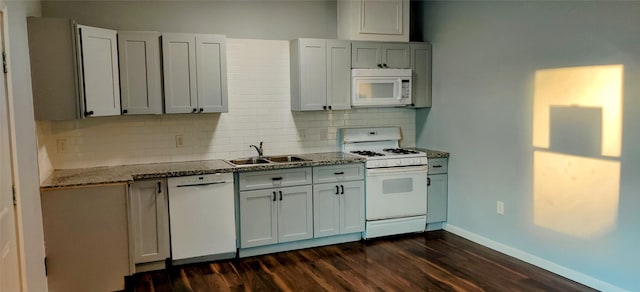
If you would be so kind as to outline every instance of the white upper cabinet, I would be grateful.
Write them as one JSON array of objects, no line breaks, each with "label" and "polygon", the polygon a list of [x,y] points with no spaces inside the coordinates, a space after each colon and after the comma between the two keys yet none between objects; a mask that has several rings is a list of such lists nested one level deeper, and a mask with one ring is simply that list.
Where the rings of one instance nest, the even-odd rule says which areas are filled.
[{"label": "white upper cabinet", "polygon": [[225,36],[219,35],[196,35],[197,81],[197,91],[199,108],[206,112],[228,112],[227,95],[226,64],[226,40]]},{"label": "white upper cabinet", "polygon": [[292,110],[297,111],[330,110],[342,110],[350,108],[350,84],[351,62],[351,45],[350,41],[316,39],[299,39],[290,41],[291,105]]},{"label": "white upper cabinet", "polygon": [[122,114],[162,114],[163,110],[162,103],[162,90],[160,48],[160,33],[156,32],[135,32],[119,31],[118,38],[119,58]]},{"label": "white upper cabinet", "polygon": [[410,54],[410,48],[408,43],[394,43],[372,42],[352,42],[352,68],[384,68],[405,69],[410,68],[411,63]]},{"label": "white upper cabinet", "polygon": [[34,112],[36,120],[69,120],[85,117],[120,115],[120,92],[118,71],[117,38],[117,31],[92,27],[76,25],[74,21],[67,19],[29,17],[27,21],[29,38],[29,51],[31,62],[32,84],[34,99]]},{"label": "white upper cabinet", "polygon": [[167,33],[162,35],[165,106],[165,113],[187,113],[228,112],[227,97],[226,66],[226,37],[221,35],[204,35]]},{"label": "white upper cabinet", "polygon": [[82,81],[83,89],[81,93],[84,99],[84,117],[90,117],[120,115],[121,111],[120,106],[120,97],[117,42],[117,32],[113,30],[109,30],[100,28],[78,25],[78,30],[80,37]]},{"label": "white upper cabinet", "polygon": [[409,28],[410,6],[409,0],[338,0],[337,8],[338,34],[338,39],[357,40],[384,41],[388,41],[409,42]]}]

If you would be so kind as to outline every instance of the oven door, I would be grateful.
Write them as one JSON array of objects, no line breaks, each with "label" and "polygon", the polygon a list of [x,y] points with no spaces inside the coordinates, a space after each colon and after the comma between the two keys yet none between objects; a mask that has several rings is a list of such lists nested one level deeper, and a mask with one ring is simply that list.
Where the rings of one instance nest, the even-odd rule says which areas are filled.
[{"label": "oven door", "polygon": [[410,166],[408,167],[380,168],[376,169],[367,169],[366,194],[366,220],[375,220],[404,217],[422,215],[426,215],[427,191],[427,166]]}]

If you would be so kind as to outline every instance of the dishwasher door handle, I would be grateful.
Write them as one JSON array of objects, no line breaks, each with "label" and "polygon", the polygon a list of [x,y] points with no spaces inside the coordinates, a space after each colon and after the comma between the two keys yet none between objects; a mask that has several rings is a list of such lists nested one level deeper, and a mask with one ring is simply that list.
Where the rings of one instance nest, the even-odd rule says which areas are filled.
[{"label": "dishwasher door handle", "polygon": [[214,182],[206,183],[194,184],[178,185],[175,187],[181,188],[179,187],[184,187],[201,186],[205,186],[212,185],[228,183],[225,181],[221,181],[219,182]]}]

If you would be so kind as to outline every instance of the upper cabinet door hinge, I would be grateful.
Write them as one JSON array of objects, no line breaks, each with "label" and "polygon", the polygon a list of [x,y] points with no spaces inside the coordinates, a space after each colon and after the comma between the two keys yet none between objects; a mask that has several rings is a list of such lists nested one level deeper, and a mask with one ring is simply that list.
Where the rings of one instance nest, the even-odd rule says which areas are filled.
[{"label": "upper cabinet door hinge", "polygon": [[12,185],[12,191],[13,205],[15,206],[17,205],[16,194],[15,185]]},{"label": "upper cabinet door hinge", "polygon": [[2,52],[3,71],[6,75],[8,72],[8,67],[7,63],[6,52]]}]

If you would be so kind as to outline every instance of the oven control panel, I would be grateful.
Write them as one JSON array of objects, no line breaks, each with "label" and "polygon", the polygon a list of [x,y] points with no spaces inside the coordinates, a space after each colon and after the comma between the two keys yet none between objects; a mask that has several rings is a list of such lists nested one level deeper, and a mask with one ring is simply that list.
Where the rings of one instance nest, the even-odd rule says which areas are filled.
[{"label": "oven control panel", "polygon": [[391,159],[369,160],[366,161],[366,168],[379,168],[392,167],[405,166],[424,165],[428,165],[428,159],[425,157],[414,157],[412,158],[397,158]]}]

